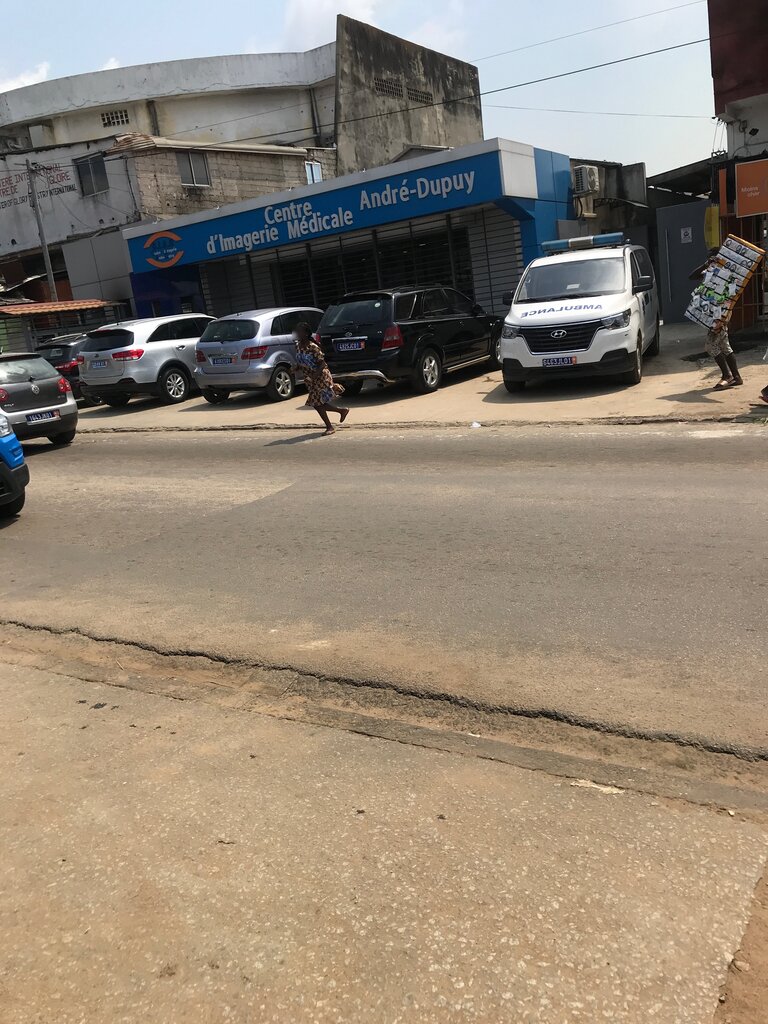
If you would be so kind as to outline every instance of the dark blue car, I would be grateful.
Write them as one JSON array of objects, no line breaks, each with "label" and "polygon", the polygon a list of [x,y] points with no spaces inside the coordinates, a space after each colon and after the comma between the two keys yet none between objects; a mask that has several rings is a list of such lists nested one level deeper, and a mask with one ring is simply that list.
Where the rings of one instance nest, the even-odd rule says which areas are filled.
[{"label": "dark blue car", "polygon": [[25,501],[25,490],[29,480],[29,471],[24,459],[23,449],[5,416],[0,413],[0,517],[16,516],[22,509]]}]

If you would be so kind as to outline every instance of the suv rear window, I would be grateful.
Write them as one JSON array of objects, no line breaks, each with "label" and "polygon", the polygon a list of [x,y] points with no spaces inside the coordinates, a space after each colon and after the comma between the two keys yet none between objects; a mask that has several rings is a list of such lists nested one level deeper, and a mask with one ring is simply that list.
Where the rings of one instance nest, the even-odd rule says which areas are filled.
[{"label": "suv rear window", "polygon": [[7,360],[0,359],[0,384],[15,384],[22,383],[32,380],[44,380],[60,376],[53,366],[42,357],[29,355]]},{"label": "suv rear window", "polygon": [[53,347],[47,347],[38,349],[38,355],[43,358],[52,362],[64,359],[71,358],[76,346],[75,342]]},{"label": "suv rear window", "polygon": [[259,322],[247,319],[216,321],[209,323],[200,339],[200,342],[226,342],[254,339],[259,331]]},{"label": "suv rear window", "polygon": [[112,328],[98,331],[90,334],[81,351],[88,352],[101,352],[125,346],[130,346],[133,342],[134,336],[132,332],[123,328]]},{"label": "suv rear window", "polygon": [[368,326],[391,321],[392,302],[390,296],[374,296],[366,298],[362,298],[330,306],[323,317],[321,324],[321,329],[329,329],[347,326]]}]

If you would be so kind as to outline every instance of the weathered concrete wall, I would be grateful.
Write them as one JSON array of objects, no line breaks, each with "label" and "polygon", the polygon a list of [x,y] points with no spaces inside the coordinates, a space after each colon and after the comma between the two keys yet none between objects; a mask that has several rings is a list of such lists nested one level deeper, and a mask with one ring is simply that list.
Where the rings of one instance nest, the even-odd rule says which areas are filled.
[{"label": "weathered concrete wall", "polygon": [[[478,73],[474,66],[406,41],[365,24],[340,15],[337,22],[336,87],[337,138],[339,174],[372,168],[390,162],[410,145],[455,147],[482,140],[483,132]],[[474,98],[441,104],[446,100],[466,96]],[[344,124],[355,117],[367,119]],[[439,106],[425,106],[435,100]]]},{"label": "weathered concrete wall", "polygon": [[167,218],[237,202],[307,184],[305,160],[317,160],[323,165],[323,179],[334,177],[336,169],[336,153],[329,149],[307,149],[305,155],[236,152],[206,151],[206,155],[211,183],[209,187],[189,187],[181,184],[176,149],[158,149],[135,155],[139,205],[145,217]]}]

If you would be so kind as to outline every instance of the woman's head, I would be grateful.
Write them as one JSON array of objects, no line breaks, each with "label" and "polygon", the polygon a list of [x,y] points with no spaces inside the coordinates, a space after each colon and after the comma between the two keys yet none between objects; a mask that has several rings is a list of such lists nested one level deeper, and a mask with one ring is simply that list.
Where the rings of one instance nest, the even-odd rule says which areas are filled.
[{"label": "woman's head", "polygon": [[299,322],[294,329],[294,337],[298,345],[304,347],[309,344],[312,339],[312,331],[310,325],[306,322]]}]

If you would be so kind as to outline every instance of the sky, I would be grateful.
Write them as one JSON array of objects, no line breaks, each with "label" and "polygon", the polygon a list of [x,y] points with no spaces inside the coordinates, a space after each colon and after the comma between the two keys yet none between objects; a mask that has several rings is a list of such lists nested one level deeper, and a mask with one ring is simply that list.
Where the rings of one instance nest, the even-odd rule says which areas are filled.
[{"label": "sky", "polygon": [[[91,0],[37,0],[34,19],[21,3],[3,10],[3,38],[14,42],[0,53],[0,92],[39,81],[108,68],[174,59],[234,53],[304,50],[333,40],[336,15],[341,12],[442,52],[478,64],[482,90],[492,90],[706,37],[708,33],[706,0],[594,0],[581,4],[568,0],[364,0],[216,0],[215,5],[194,0],[135,0],[128,6],[105,0],[98,6]],[[586,159],[646,162],[649,175],[710,156],[715,139],[709,48],[705,43],[601,69],[495,93],[483,99],[485,137],[501,136]],[[679,9],[596,31],[584,30],[674,7]]]}]

